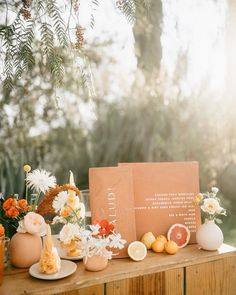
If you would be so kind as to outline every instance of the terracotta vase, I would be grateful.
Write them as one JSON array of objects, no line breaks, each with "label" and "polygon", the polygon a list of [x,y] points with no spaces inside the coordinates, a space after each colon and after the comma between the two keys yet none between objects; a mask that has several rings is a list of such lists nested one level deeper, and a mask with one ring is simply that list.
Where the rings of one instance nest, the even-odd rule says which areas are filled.
[{"label": "terracotta vase", "polygon": [[220,228],[215,224],[214,220],[210,220],[206,219],[204,223],[198,227],[196,234],[196,238],[197,242],[202,249],[211,251],[216,250],[223,244],[223,234]]},{"label": "terracotta vase", "polygon": [[41,253],[42,247],[42,242],[41,238],[37,235],[35,235],[27,233],[17,233],[11,238],[9,248],[9,258],[12,265],[19,268],[25,268],[29,267],[35,263],[39,261]]},{"label": "terracotta vase", "polygon": [[85,257],[83,260],[84,265],[86,270],[91,271],[100,271],[106,268],[108,264],[108,259],[106,257],[99,255],[95,255],[91,257]]}]

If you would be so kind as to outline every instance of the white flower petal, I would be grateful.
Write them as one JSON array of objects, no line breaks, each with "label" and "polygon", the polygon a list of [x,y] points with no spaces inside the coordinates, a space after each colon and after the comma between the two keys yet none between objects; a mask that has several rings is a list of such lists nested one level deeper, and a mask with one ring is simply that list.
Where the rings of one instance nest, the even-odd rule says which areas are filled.
[{"label": "white flower petal", "polygon": [[65,191],[63,191],[59,193],[58,194],[54,199],[52,205],[52,206],[55,210],[55,212],[59,212],[65,205],[67,200],[68,193]]},{"label": "white flower petal", "polygon": [[26,181],[29,187],[33,189],[37,192],[39,193],[41,192],[45,193],[49,188],[55,187],[56,183],[56,178],[53,176],[52,176],[50,172],[43,170],[37,169],[27,174]]}]

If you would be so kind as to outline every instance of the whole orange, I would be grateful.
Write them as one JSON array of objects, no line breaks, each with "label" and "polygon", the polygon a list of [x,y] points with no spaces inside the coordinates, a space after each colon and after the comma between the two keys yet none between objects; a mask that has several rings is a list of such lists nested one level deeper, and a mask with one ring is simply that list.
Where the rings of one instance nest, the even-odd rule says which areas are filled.
[{"label": "whole orange", "polygon": [[165,243],[163,241],[159,240],[155,240],[152,244],[152,250],[155,252],[159,253],[164,251]]},{"label": "whole orange", "polygon": [[165,243],[167,242],[167,238],[163,235],[158,235],[156,238],[156,240],[163,241],[161,242]]},{"label": "whole orange", "polygon": [[166,241],[164,248],[165,246],[165,251],[169,254],[175,254],[178,250],[179,249],[178,246],[174,241],[170,240],[167,242]]}]

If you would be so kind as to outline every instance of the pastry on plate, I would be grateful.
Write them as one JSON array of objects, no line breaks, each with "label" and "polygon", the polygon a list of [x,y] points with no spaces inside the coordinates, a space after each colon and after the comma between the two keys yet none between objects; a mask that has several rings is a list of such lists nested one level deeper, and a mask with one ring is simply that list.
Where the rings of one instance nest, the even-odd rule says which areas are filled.
[{"label": "pastry on plate", "polygon": [[60,270],[61,266],[61,261],[57,250],[54,246],[51,233],[51,229],[49,225],[47,225],[47,234],[45,238],[44,237],[43,249],[41,255],[41,257],[39,263],[39,272],[41,273],[48,274],[52,274],[56,273]]}]

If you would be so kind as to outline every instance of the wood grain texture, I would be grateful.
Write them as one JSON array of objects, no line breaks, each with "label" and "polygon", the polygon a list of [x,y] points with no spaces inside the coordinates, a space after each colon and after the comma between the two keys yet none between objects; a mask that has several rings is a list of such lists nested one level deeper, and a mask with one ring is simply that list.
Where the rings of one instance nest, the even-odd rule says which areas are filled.
[{"label": "wood grain texture", "polygon": [[29,295],[53,295],[71,291],[120,280],[138,277],[161,272],[198,264],[236,256],[236,249],[228,245],[224,245],[217,251],[203,251],[198,249],[197,245],[190,245],[182,249],[175,255],[159,254],[149,251],[147,258],[140,262],[134,262],[129,258],[110,260],[108,267],[104,270],[100,272],[89,272],[85,270],[82,262],[77,262],[77,271],[72,275],[59,281],[47,281],[39,280],[30,276],[27,269],[17,269],[11,268],[5,272],[3,284],[0,288],[0,295],[22,295],[20,294]]},{"label": "wood grain texture", "polygon": [[186,294],[189,295],[236,295],[236,256],[232,257],[205,263],[187,267],[186,270]]},{"label": "wood grain texture", "polygon": [[104,295],[104,285],[98,285],[90,287],[89,287],[73,291],[65,292],[64,292],[59,295]]},{"label": "wood grain texture", "polygon": [[157,273],[138,277],[111,282],[106,285],[106,295],[147,295],[151,294],[156,295],[183,295],[183,268],[180,269],[175,269],[164,272]]},{"label": "wood grain texture", "polygon": [[184,293],[184,268],[180,268],[178,269],[173,269],[165,272],[165,295],[183,295]]}]

